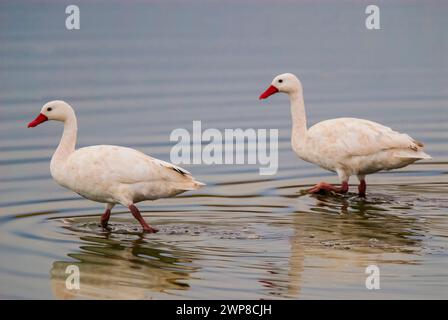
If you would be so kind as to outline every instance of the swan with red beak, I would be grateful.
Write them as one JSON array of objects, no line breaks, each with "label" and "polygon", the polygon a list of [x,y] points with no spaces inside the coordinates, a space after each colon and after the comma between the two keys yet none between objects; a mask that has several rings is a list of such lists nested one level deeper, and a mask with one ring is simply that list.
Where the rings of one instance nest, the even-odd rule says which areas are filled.
[{"label": "swan with red beak", "polygon": [[349,179],[353,174],[359,178],[358,195],[364,198],[366,194],[366,187],[365,176],[383,170],[389,170],[404,167],[422,159],[431,159],[431,157],[423,151],[423,144],[407,135],[394,131],[390,128],[368,120],[353,118],[340,118],[323,121],[314,125],[308,129],[305,111],[302,85],[298,78],[289,72],[275,77],[268,89],[261,94],[259,98],[263,100],[278,92],[285,93],[289,96],[292,120],[292,135],[291,140],[292,148],[299,157],[308,162],[313,163],[327,170],[337,173],[341,186],[335,186],[322,181],[307,191],[311,193],[319,193],[329,191],[339,193],[347,193],[349,189]]},{"label": "swan with red beak", "polygon": [[52,177],[58,184],[75,192],[87,199],[105,204],[106,209],[100,220],[102,227],[107,228],[112,209],[117,203],[127,207],[142,226],[144,232],[157,232],[157,229],[147,224],[143,218],[135,203],[143,201],[175,196],[188,190],[195,190],[205,185],[195,180],[189,172],[177,166],[151,157],[139,151],[130,148],[108,145],[102,145],[92,146],[76,149],[77,131],[77,121],[75,113],[71,106],[63,101],[51,101],[44,105],[39,115],[28,124],[29,128],[35,127],[44,122],[50,120],[64,122],[64,131],[59,144],[51,159],[50,170]]}]

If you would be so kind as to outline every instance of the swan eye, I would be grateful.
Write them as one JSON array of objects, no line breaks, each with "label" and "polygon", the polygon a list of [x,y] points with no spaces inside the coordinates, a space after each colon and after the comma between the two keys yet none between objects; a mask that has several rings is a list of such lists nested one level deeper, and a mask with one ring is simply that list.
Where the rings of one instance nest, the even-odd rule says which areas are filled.
[{"label": "swan eye", "polygon": [[48,112],[52,111],[52,109],[53,108],[49,107],[47,109]]},{"label": "swan eye", "polygon": [[278,82],[281,83],[284,81],[281,79],[279,79]]}]

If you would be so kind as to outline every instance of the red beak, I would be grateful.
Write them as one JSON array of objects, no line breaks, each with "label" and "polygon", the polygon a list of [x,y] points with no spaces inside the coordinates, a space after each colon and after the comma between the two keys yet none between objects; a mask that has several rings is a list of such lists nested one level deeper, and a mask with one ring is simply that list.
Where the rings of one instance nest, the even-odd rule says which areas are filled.
[{"label": "red beak", "polygon": [[275,86],[271,85],[267,90],[260,95],[259,99],[262,100],[260,99],[265,99],[270,96],[278,92],[279,91]]},{"label": "red beak", "polygon": [[44,115],[41,112],[33,121],[28,124],[28,128],[33,127],[35,127],[41,123],[42,123],[48,120],[48,118]]}]

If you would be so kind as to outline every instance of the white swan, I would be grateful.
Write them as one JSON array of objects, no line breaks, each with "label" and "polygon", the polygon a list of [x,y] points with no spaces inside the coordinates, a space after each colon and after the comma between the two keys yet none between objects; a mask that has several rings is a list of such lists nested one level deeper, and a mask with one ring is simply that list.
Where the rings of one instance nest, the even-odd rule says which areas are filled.
[{"label": "white swan", "polygon": [[348,182],[351,175],[357,175],[360,182],[358,187],[359,195],[364,197],[366,192],[365,175],[382,170],[389,170],[404,167],[421,159],[430,159],[431,157],[423,151],[423,144],[415,140],[406,134],[399,133],[383,125],[367,120],[352,118],[340,118],[323,121],[307,129],[302,86],[298,78],[289,72],[275,77],[270,86],[259,98],[264,99],[278,92],[283,92],[289,95],[292,119],[292,148],[301,159],[316,164],[325,169],[337,173],[341,182],[341,187],[322,182],[307,191],[313,193],[332,191],[338,193],[346,193],[349,187]]},{"label": "white swan", "polygon": [[111,212],[115,204],[121,204],[129,208],[134,217],[139,221],[145,232],[157,232],[158,230],[152,227],[145,222],[135,204],[140,201],[171,197],[188,190],[195,190],[205,184],[196,181],[188,171],[166,162],[156,159],[130,148],[108,145],[101,145],[75,149],[77,134],[77,120],[74,111],[70,105],[63,101],[51,101],[44,105],[36,119],[29,123],[27,127],[34,127],[48,120],[60,121],[64,123],[64,130],[60,143],[52,157],[50,167],[52,177],[59,184],[77,193],[83,197],[96,202],[106,203],[106,211],[101,217],[101,225],[106,229]]}]

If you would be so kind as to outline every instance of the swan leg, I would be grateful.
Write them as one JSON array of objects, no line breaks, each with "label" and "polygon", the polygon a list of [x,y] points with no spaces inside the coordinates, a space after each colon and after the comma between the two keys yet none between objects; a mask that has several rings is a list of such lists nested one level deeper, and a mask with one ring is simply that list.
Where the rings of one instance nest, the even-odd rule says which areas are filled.
[{"label": "swan leg", "polygon": [[141,215],[141,214],[137,207],[133,204],[129,205],[129,207],[130,210],[135,219],[138,220],[142,227],[144,232],[153,233],[155,233],[159,231],[159,230],[155,228],[148,225]]},{"label": "swan leg", "polygon": [[349,188],[348,181],[343,181],[340,187],[336,186],[330,184],[325,182],[321,182],[317,184],[313,187],[307,190],[308,193],[312,193],[312,194],[325,192],[334,191],[332,192],[343,194],[347,193]]},{"label": "swan leg", "polygon": [[366,185],[365,176],[363,175],[358,175],[358,180],[359,178],[360,184],[358,186],[358,196],[361,197],[365,198],[366,196]]},{"label": "swan leg", "polygon": [[105,229],[110,230],[109,226],[108,228],[108,223],[111,213],[111,211],[114,206],[114,204],[107,203],[106,205],[106,209],[104,213],[101,217],[100,220],[101,226]]}]

